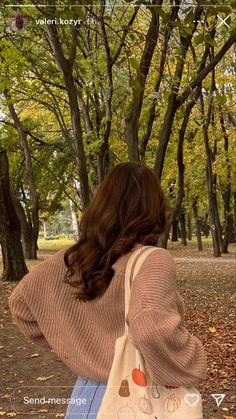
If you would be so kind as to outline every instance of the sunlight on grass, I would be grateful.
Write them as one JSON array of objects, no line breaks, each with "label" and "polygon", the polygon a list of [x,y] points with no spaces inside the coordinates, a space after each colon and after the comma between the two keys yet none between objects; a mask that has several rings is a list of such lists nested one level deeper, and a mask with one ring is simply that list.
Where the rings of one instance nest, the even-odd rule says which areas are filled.
[{"label": "sunlight on grass", "polygon": [[45,249],[50,250],[59,250],[70,246],[74,244],[75,243],[73,239],[67,239],[63,238],[52,240],[46,240],[42,238],[41,237],[38,241],[38,244],[39,250]]}]

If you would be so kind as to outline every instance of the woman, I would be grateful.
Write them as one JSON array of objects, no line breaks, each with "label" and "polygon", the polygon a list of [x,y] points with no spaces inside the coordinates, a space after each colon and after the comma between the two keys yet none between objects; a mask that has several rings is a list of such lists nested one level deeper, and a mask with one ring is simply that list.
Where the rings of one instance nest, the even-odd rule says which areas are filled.
[{"label": "woman", "polygon": [[[12,314],[23,334],[36,343],[51,347],[71,370],[78,375],[67,411],[66,419],[71,419],[75,417],[96,418],[105,390],[114,354],[115,340],[124,333],[124,276],[126,265],[132,251],[146,245],[156,246],[159,237],[168,227],[168,218],[169,208],[155,172],[143,163],[120,163],[107,174],[81,219],[79,241],[69,249],[60,251],[35,267],[19,284],[11,294],[9,302]],[[197,385],[206,378],[206,358],[202,344],[198,339],[190,334],[184,325],[184,308],[182,300],[176,289],[176,272],[174,262],[168,251],[164,249],[157,249],[148,256],[135,279],[132,290],[128,315],[127,319],[134,344],[141,352],[144,358],[147,371],[156,384],[173,387],[184,386],[188,387]]]}]

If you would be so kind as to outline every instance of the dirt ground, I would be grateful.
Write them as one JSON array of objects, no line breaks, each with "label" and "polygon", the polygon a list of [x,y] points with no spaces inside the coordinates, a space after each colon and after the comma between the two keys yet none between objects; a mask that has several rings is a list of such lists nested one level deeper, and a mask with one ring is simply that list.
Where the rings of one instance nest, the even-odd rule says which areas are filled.
[{"label": "dirt ground", "polygon": [[[234,318],[235,273],[235,245],[230,245],[230,253],[220,258],[212,258],[210,246],[205,246],[204,252],[199,253],[192,244],[185,249],[178,243],[171,243],[169,249],[176,259],[176,265],[178,273],[178,288],[185,301],[186,313],[186,324],[190,332],[202,339],[208,358],[208,378],[206,382],[197,387],[202,394],[204,410],[204,419],[236,419],[236,409],[235,390],[236,378],[234,374],[235,361],[235,330],[233,326]],[[0,344],[1,366],[0,409],[0,417],[6,418],[15,417],[22,419],[31,417],[36,419],[64,417],[67,405],[42,404],[35,408],[22,402],[23,396],[38,397],[69,397],[77,377],[63,363],[52,350],[37,346],[22,336],[12,319],[8,306],[8,297],[17,283],[0,282]],[[218,408],[211,394],[224,393],[225,397]],[[49,251],[40,251],[37,263],[45,258]],[[32,267],[35,262],[27,264]]]}]

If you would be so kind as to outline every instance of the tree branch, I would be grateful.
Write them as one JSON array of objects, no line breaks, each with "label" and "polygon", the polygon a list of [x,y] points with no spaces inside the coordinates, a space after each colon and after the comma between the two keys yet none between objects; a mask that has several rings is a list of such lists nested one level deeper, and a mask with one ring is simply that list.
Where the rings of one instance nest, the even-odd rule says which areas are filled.
[{"label": "tree branch", "polygon": [[112,65],[114,64],[119,56],[122,49],[125,43],[125,40],[128,33],[129,32],[132,25],[135,19],[139,9],[139,7],[135,8],[134,12],[129,21],[127,26],[124,30],[119,46],[117,49],[117,50],[112,58]]},{"label": "tree branch", "polygon": [[198,86],[203,80],[218,63],[223,57],[227,51],[228,51],[235,41],[235,36],[231,35],[221,49],[214,57],[206,67],[202,69],[195,79],[191,82],[189,87],[187,87],[183,93],[177,98],[177,105],[178,107],[182,105],[186,100],[189,96],[194,88]]}]

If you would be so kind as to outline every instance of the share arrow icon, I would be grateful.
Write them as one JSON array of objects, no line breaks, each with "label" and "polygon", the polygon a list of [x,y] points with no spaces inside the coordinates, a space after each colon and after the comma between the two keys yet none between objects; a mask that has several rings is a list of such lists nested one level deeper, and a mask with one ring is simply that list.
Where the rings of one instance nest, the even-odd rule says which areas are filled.
[{"label": "share arrow icon", "polygon": [[211,394],[214,399],[215,399],[217,406],[218,407],[219,407],[225,397],[225,394]]}]

